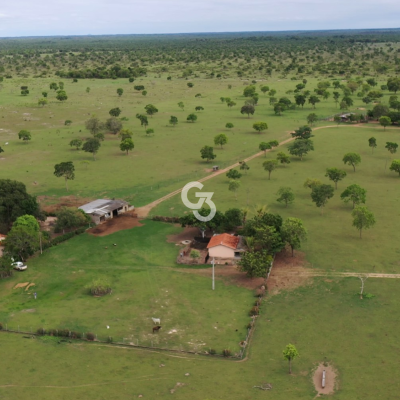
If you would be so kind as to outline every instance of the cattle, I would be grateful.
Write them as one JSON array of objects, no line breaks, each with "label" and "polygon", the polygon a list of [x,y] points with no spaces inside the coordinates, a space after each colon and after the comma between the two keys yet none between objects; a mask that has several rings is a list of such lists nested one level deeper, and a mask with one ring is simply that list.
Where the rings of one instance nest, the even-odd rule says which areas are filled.
[{"label": "cattle", "polygon": [[152,328],[153,335],[156,331],[157,333],[161,328],[161,326],[159,325],[155,326]]}]

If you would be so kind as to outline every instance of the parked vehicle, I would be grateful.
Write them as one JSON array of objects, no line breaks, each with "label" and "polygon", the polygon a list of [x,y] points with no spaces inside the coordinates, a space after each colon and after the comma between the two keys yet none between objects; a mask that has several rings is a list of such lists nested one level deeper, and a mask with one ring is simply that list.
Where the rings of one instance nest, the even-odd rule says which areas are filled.
[{"label": "parked vehicle", "polygon": [[14,262],[10,265],[12,265],[14,269],[21,271],[23,271],[27,269],[27,265],[22,262],[18,261],[16,262]]}]

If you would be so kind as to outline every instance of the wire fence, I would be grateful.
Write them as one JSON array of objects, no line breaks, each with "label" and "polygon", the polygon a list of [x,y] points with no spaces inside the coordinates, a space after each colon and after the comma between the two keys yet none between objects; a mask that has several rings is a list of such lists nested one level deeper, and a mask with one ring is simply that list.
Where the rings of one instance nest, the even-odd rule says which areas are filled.
[{"label": "wire fence", "polygon": [[[98,343],[107,344],[112,346],[138,348],[138,349],[190,354],[217,357],[222,357],[234,359],[243,359],[249,351],[250,342],[256,326],[256,322],[259,316],[265,292],[265,286],[257,295],[257,314],[249,316],[250,320],[248,325],[245,339],[239,343],[239,347],[238,351],[232,354],[231,350],[225,348],[221,353],[217,353],[214,349],[210,348],[206,350],[202,347],[188,348],[181,343],[170,347],[164,347],[160,344],[156,335],[154,339],[125,338],[121,337],[117,338],[111,336],[99,335],[89,332],[81,332],[76,330],[64,329],[48,329],[44,327],[36,329],[32,327],[12,326],[8,324],[0,324],[0,332],[5,333],[22,334],[24,338],[52,337],[60,343],[64,342],[83,341],[91,343]],[[268,280],[273,266],[272,262],[266,277],[265,283]]]}]

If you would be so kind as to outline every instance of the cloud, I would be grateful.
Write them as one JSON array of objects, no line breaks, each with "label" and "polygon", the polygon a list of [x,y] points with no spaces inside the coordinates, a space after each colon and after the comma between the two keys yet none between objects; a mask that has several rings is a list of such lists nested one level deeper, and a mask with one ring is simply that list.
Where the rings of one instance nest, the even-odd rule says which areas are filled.
[{"label": "cloud", "polygon": [[400,2],[396,0],[335,0],[281,0],[273,2],[266,0],[203,0],[199,2],[184,0],[147,0],[142,2],[129,0],[43,0],[36,2],[29,0],[15,0],[1,5],[0,14],[1,20],[0,31],[8,36],[35,35],[85,34],[156,33],[243,31],[338,29],[363,28],[379,28],[398,27],[400,19]]}]

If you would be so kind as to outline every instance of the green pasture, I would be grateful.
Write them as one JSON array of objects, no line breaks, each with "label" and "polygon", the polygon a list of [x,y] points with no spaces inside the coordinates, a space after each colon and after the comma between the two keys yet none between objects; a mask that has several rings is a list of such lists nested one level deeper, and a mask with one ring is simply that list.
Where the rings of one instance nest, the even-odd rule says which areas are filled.
[{"label": "green pasture", "polygon": [[[244,86],[252,82],[238,79],[213,79],[195,78],[191,80],[194,84],[193,88],[187,88],[188,80],[180,79],[166,80],[166,75],[159,77],[141,78],[130,84],[127,79],[109,80],[79,80],[76,84],[69,80],[56,78],[36,79],[8,79],[3,82],[0,94],[0,144],[5,151],[0,158],[0,178],[11,178],[24,182],[31,193],[58,197],[69,194],[85,197],[123,197],[136,206],[144,205],[182,186],[188,182],[206,176],[210,167],[215,164],[223,168],[257,152],[259,143],[275,139],[280,141],[290,136],[289,132],[306,123],[306,116],[314,111],[322,118],[339,112],[332,98],[319,102],[314,110],[309,103],[302,109],[284,112],[282,116],[275,116],[267,96],[260,91],[260,99],[254,116],[248,117],[239,113],[246,99],[242,94]],[[122,110],[121,117],[129,118],[122,124],[134,132],[134,149],[128,156],[119,149],[120,138],[108,133],[94,161],[91,154],[72,149],[68,143],[73,139],[90,137],[83,123],[94,114],[104,121],[109,117],[108,110],[119,106]],[[277,90],[276,98],[287,97],[293,101],[293,95],[287,95],[286,91],[295,87],[299,80],[279,79],[275,76],[267,80],[259,80],[255,86],[266,84]],[[66,191],[63,179],[58,179],[53,175],[54,165],[66,161],[73,161],[76,169],[75,180],[69,184],[70,193]],[[147,137],[135,115],[139,113],[145,113],[144,105],[153,103],[160,111],[154,116],[149,118],[149,127],[155,129],[155,134]],[[68,100],[62,104],[55,99],[55,92],[48,89],[51,81],[64,81]],[[200,149],[205,145],[214,146],[217,158],[208,164],[200,158]],[[32,139],[28,144],[18,140],[17,132],[26,128],[32,132]],[[225,133],[229,140],[222,150],[212,141],[218,133]],[[268,122],[269,129],[261,134],[253,130],[252,125],[258,121]],[[196,112],[198,119],[195,123],[186,123],[186,118],[199,105],[204,107],[204,111]],[[37,106],[42,90],[48,91],[49,104],[43,107]],[[230,109],[220,101],[220,97],[230,97],[238,104]],[[148,92],[147,97],[133,89],[135,84],[143,84]],[[167,125],[171,115],[178,116],[179,124],[174,127]],[[29,86],[30,94],[25,97],[20,95],[21,85]],[[319,81],[310,77],[307,87],[312,91]],[[364,106],[360,98],[354,98],[354,108]],[[229,131],[225,127],[226,122],[232,122],[235,127]],[[125,90],[120,98],[115,91],[120,87]],[[183,112],[177,105],[181,100],[186,105]],[[72,125],[64,126],[65,120],[72,120]],[[90,92],[86,93],[86,87],[90,87]],[[200,92],[201,98],[194,97]]]},{"label": "green pasture", "polygon": [[[313,285],[267,298],[257,324],[248,359],[241,362],[197,356],[153,352],[83,343],[60,344],[50,338],[26,339],[19,335],[1,333],[0,394],[3,399],[80,399],[97,398],[122,400],[136,398],[142,393],[143,398],[162,399],[171,397],[171,389],[177,389],[173,395],[175,399],[214,400],[270,399],[275,400],[300,399],[313,399],[316,395],[311,380],[313,370],[319,362],[330,362],[338,372],[338,389],[333,398],[340,400],[396,398],[400,388],[396,376],[398,346],[397,321],[395,317],[399,311],[396,279],[368,279],[365,291],[374,294],[375,298],[360,300],[356,294],[359,288],[358,278],[336,279],[315,279]],[[293,361],[293,375],[288,375],[288,365],[282,356],[282,349],[289,343],[295,344],[301,356]],[[274,388],[267,392],[252,387],[269,382]],[[176,388],[178,382],[185,384]]]},{"label": "green pasture", "polygon": [[[250,170],[240,178],[241,186],[238,191],[236,201],[234,194],[228,190],[228,178],[223,174],[206,182],[203,191],[214,192],[213,199],[218,209],[222,211],[232,207],[248,207],[251,216],[258,205],[267,205],[270,212],[280,214],[283,218],[294,217],[302,219],[309,233],[309,238],[302,248],[313,267],[330,270],[399,273],[400,265],[399,259],[400,253],[398,244],[400,240],[399,224],[400,220],[400,179],[397,173],[389,171],[390,160],[400,157],[398,153],[391,155],[385,147],[387,141],[399,142],[400,132],[398,128],[384,130],[379,125],[371,124],[360,127],[334,127],[315,131],[314,143],[315,149],[301,160],[292,156],[290,165],[278,167],[271,175],[271,180],[268,180],[268,174],[262,167],[264,156],[259,157],[248,163]],[[359,232],[352,226],[351,203],[345,204],[339,196],[349,184],[358,184],[367,190],[366,206],[375,214],[376,224],[372,229],[363,232],[363,238],[359,239]],[[333,198],[329,200],[321,216],[321,209],[317,208],[310,198],[311,190],[302,186],[307,178],[316,178],[327,184],[335,184],[325,177],[326,168],[339,167],[347,172],[347,176],[340,182]],[[180,196],[175,196],[152,210],[153,215],[181,215],[185,212],[190,212],[184,207]],[[295,194],[295,202],[287,207],[277,202],[277,192],[281,186],[291,187]],[[354,173],[352,166],[344,165],[342,158],[346,152],[355,152],[361,155],[361,162]],[[373,154],[368,146],[368,138],[376,136],[378,145]],[[267,153],[267,159],[274,159],[278,151],[287,151],[287,145]]]},{"label": "green pasture", "polygon": [[[48,329],[69,329],[74,331],[96,333],[99,339],[106,340],[109,335],[116,341],[145,345],[188,350],[208,350],[213,347],[220,353],[225,347],[235,352],[239,351],[239,342],[245,338],[249,321],[248,313],[254,302],[253,291],[218,282],[216,291],[211,291],[211,279],[195,275],[176,268],[175,261],[179,251],[176,245],[166,242],[166,235],[177,233],[180,229],[164,223],[146,221],[144,226],[119,232],[105,237],[96,237],[84,234],[61,244],[28,261],[28,271],[15,273],[13,277],[2,282],[0,286],[0,322],[13,330],[35,331],[41,327]],[[107,277],[111,284],[113,294],[98,298],[91,296],[85,287],[98,277]],[[152,334],[153,322],[150,317],[161,318],[162,335]],[[30,281],[36,285],[27,291],[13,288],[17,283]],[[37,292],[37,300],[32,296]]]}]

